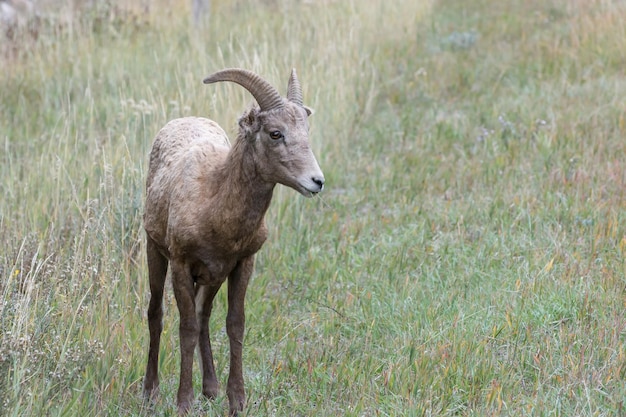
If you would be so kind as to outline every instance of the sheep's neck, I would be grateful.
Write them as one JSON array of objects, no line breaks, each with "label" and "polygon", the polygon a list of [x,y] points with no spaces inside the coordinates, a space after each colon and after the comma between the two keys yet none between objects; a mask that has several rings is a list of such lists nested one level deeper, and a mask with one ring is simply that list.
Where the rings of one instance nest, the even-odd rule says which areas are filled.
[{"label": "sheep's neck", "polygon": [[218,199],[221,203],[220,210],[224,217],[224,227],[228,227],[230,231],[239,230],[235,234],[240,236],[250,234],[261,226],[265,214],[271,201],[275,184],[266,182],[258,175],[252,150],[244,138],[238,138],[230,152],[217,178],[218,184]]}]

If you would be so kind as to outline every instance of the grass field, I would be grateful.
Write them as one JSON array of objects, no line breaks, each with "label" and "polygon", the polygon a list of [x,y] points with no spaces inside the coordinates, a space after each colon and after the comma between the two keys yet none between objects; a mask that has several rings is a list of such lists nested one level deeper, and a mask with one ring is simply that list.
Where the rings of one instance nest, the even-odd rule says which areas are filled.
[{"label": "grass field", "polygon": [[[176,0],[152,8],[149,14],[106,6],[62,24],[40,22],[38,38],[21,37],[18,50],[6,47],[0,60],[0,306],[0,416],[62,416],[173,415],[178,379],[178,316],[171,291],[167,295],[161,361],[161,397],[152,407],[144,405],[140,396],[148,342],[146,311],[149,298],[141,218],[148,151],[155,133],[169,119],[185,115],[207,115],[234,134],[237,117],[253,99],[238,85],[202,85],[203,76],[223,67],[240,66],[260,72],[284,93],[290,68],[297,67],[307,104],[317,110],[312,119],[312,145],[327,179],[327,190],[316,200],[303,199],[292,190],[279,186],[267,218],[271,237],[257,257],[257,269],[248,292],[244,368],[248,401],[246,416],[626,416],[626,3],[618,0],[474,0],[213,1],[210,22],[203,30],[189,25],[189,3]],[[226,296],[220,292],[212,320],[212,340],[219,379],[224,387],[228,371],[228,342],[224,326]],[[210,403],[199,397],[196,413],[226,415],[228,407],[225,395]]]}]

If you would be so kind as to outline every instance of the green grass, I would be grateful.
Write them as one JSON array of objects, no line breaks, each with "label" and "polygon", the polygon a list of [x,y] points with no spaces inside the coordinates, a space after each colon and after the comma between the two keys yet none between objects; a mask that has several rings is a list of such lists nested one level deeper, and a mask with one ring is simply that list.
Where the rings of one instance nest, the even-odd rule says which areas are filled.
[{"label": "green grass", "polygon": [[[146,318],[148,291],[141,217],[147,157],[154,134],[169,119],[183,115],[208,115],[233,133],[238,115],[253,101],[243,89],[234,85],[204,86],[200,80],[210,72],[230,65],[255,69],[284,91],[290,68],[297,67],[307,104],[314,108],[311,140],[329,185],[319,199],[308,200],[280,187],[267,217],[271,237],[257,257],[257,267],[248,292],[244,363],[249,415],[302,416],[486,416],[613,416],[625,413],[626,383],[626,168],[626,83],[624,79],[626,40],[626,6],[620,1],[378,1],[275,2],[214,1],[211,22],[203,31],[189,28],[187,2],[161,7],[146,16],[107,8],[77,19],[71,29],[42,22],[39,37],[13,52],[3,51],[0,79],[0,376],[0,415],[173,415],[178,374],[177,310],[168,291],[161,361],[161,397],[153,407],[143,406],[140,394],[148,342]],[[219,380],[226,385],[228,344],[224,328],[226,297],[222,291],[216,300],[212,337]],[[226,415],[225,396],[212,403],[200,401],[196,407],[209,415]]]}]

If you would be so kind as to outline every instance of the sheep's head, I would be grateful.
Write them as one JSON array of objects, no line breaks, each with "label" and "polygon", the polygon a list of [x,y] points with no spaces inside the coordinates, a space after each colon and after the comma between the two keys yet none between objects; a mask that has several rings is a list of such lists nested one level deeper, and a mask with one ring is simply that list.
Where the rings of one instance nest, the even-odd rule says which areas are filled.
[{"label": "sheep's head", "polygon": [[296,72],[292,70],[286,99],[282,98],[276,89],[256,74],[243,69],[225,69],[205,78],[204,83],[212,83],[220,81],[231,81],[239,84],[248,90],[254,97],[259,105],[259,109],[253,108],[240,118],[239,125],[245,137],[255,149],[255,161],[258,172],[267,181],[281,184],[291,187],[306,197],[310,197],[322,191],[325,179],[322,172],[311,149],[308,138],[309,127],[307,119],[311,112],[303,103],[301,87],[297,79]]}]

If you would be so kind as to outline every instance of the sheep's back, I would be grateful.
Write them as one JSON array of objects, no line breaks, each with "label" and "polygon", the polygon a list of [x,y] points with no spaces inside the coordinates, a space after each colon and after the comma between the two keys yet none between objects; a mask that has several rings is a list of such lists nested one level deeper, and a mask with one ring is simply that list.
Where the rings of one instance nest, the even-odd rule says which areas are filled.
[{"label": "sheep's back", "polygon": [[185,117],[172,120],[165,125],[158,133],[153,144],[150,159],[150,172],[166,167],[170,167],[181,159],[182,155],[193,145],[205,145],[212,144],[216,146],[230,147],[230,143],[226,134],[222,128],[215,122],[207,118],[191,117]]},{"label": "sheep's back", "polygon": [[160,130],[155,139],[150,156],[150,160],[147,183],[144,222],[145,229],[157,243],[164,243],[167,226],[171,212],[169,213],[171,199],[185,194],[187,198],[198,194],[198,180],[206,176],[207,172],[214,169],[226,158],[230,145],[227,135],[219,125],[210,119],[195,117],[185,117],[170,121]]}]

